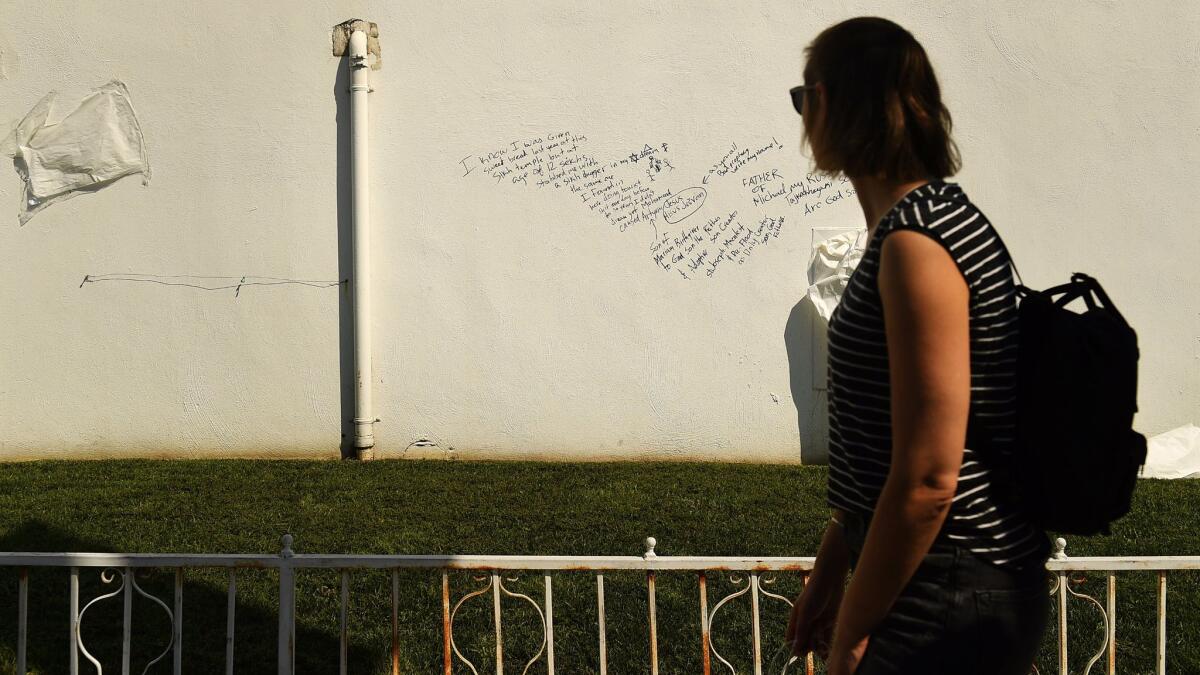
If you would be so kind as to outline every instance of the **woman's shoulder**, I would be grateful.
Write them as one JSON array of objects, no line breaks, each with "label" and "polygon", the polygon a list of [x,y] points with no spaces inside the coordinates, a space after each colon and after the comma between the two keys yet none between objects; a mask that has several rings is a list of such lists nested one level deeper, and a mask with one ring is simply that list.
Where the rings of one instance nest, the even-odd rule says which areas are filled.
[{"label": "woman's shoulder", "polygon": [[943,243],[956,257],[964,252],[959,250],[964,243],[981,236],[992,234],[993,229],[990,222],[978,207],[971,202],[958,184],[946,182],[934,182],[910,192],[893,209],[887,220],[887,231],[905,229],[922,231]]},{"label": "woman's shoulder", "polygon": [[918,231],[938,241],[952,257],[972,289],[1000,268],[1009,264],[1009,256],[999,234],[981,210],[971,202],[958,184],[947,182],[934,182],[911,192],[892,210],[881,239],[891,232],[902,230]]}]

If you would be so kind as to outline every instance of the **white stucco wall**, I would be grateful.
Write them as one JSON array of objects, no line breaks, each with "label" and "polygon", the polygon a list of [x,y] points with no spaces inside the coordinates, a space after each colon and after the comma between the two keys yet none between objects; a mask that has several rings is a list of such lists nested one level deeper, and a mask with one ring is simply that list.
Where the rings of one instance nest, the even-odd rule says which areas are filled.
[{"label": "white stucco wall", "polygon": [[[377,457],[445,455],[494,458],[684,458],[787,462],[823,453],[820,345],[800,302],[814,229],[864,226],[854,198],[835,201],[808,215],[783,197],[759,206],[742,180],[773,169],[789,183],[803,180],[809,164],[798,152],[799,124],[785,91],[800,81],[802,48],[825,26],[862,13],[886,16],[911,29],[934,59],[965,162],[957,180],[1003,233],[1029,285],[1047,287],[1078,270],[1096,274],[1139,333],[1142,350],[1138,428],[1151,435],[1200,418],[1200,212],[1193,197],[1200,168],[1200,9],[1190,3],[1068,2],[843,2],[442,2],[438,3],[143,1],[108,3],[17,0],[0,6],[0,122],[17,121],[50,89],[75,97],[116,77],[128,85],[146,138],[154,177],[146,187],[135,178],[48,208],[21,228],[15,222],[21,183],[6,161],[0,179],[0,457],[199,456],[337,456],[347,408],[343,290],[290,284],[215,291],[142,282],[80,283],[87,274],[254,276],[337,281],[348,240],[345,139],[339,143],[340,60],[330,54],[330,28],[351,17],[379,23],[384,66],[373,74],[371,135]],[[516,183],[479,159],[511,143],[562,132],[584,137],[571,156],[593,159],[627,187],[640,179],[660,195],[702,185],[707,198],[687,220],[619,225],[567,189]],[[735,211],[748,228],[770,216],[776,235],[750,252],[707,242],[690,252],[728,255],[711,276],[661,268],[651,244]],[[763,152],[733,173],[709,172],[734,146]],[[632,164],[608,166],[647,145],[657,150]]]}]

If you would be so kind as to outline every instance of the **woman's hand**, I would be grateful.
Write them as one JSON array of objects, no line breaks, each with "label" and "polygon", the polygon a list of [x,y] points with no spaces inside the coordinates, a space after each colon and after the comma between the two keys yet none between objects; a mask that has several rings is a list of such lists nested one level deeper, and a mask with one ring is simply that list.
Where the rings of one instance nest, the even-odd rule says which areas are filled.
[{"label": "woman's hand", "polygon": [[844,586],[841,579],[833,579],[829,576],[823,577],[824,581],[814,575],[814,579],[807,583],[793,604],[789,622],[784,637],[791,646],[791,654],[801,658],[811,650],[823,659],[827,657],[831,644],[838,611],[842,598]]},{"label": "woman's hand", "polygon": [[[824,659],[828,653],[845,587],[845,581],[849,566],[849,551],[841,525],[831,521],[826,528],[813,568],[802,591],[794,601],[785,637],[793,655],[801,657],[813,650]],[[834,520],[841,522],[842,513],[835,511]]]},{"label": "woman's hand", "polygon": [[837,640],[833,646],[827,660],[827,674],[832,675],[853,675],[862,660],[869,641],[869,637],[865,637],[853,645],[846,645]]}]

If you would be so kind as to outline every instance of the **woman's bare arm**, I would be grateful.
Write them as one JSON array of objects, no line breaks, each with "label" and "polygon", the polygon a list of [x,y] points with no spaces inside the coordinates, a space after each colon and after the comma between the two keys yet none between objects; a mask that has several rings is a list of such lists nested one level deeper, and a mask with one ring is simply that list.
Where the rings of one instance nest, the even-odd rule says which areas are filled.
[{"label": "woman's bare arm", "polygon": [[878,282],[883,305],[890,372],[892,433],[893,439],[891,466],[872,519],[860,560],[844,597],[836,629],[834,651],[860,644],[883,618],[931,546],[946,517],[955,494],[965,441],[970,393],[969,324],[969,292],[963,276],[945,248],[923,233],[901,230],[890,234],[883,243]]}]

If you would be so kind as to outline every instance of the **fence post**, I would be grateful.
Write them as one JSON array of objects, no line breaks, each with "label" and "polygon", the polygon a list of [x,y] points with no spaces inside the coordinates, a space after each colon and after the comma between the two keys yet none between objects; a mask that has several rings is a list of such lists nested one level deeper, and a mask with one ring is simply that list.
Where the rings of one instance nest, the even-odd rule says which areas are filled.
[{"label": "fence post", "polygon": [[19,579],[18,620],[17,665],[17,672],[23,675],[27,674],[26,662],[28,599],[28,568],[21,568]]},{"label": "fence post", "polygon": [[69,671],[70,675],[78,675],[79,637],[78,625],[79,617],[79,567],[70,567],[70,644]]},{"label": "fence post", "polygon": [[1167,674],[1166,661],[1167,639],[1167,624],[1166,620],[1167,602],[1166,593],[1167,589],[1166,570],[1158,570],[1158,588],[1157,592],[1158,610],[1157,646],[1156,653],[1156,674],[1163,675]]},{"label": "fence post", "polygon": [[291,564],[293,537],[286,533],[282,538],[283,548],[280,554],[281,562],[279,570],[280,585],[279,596],[280,603],[278,633],[278,675],[292,675],[293,671],[295,642],[294,624],[295,596],[294,569]]},{"label": "fence post", "polygon": [[[648,570],[647,575],[649,618],[650,637],[651,671],[652,675],[659,675],[657,640],[656,611],[656,576],[654,570]],[[651,560],[657,557],[655,550],[656,542],[655,537],[646,537],[644,541],[645,549],[643,560]]]},{"label": "fence post", "polygon": [[[1059,571],[1058,576],[1058,605],[1059,671],[1060,675],[1069,675],[1068,648],[1067,596],[1068,592],[1069,575],[1067,571]],[[1052,558],[1058,560],[1064,560],[1068,557],[1065,552],[1066,540],[1060,537],[1055,540],[1055,548]]]}]

